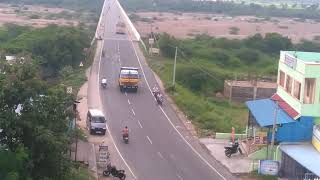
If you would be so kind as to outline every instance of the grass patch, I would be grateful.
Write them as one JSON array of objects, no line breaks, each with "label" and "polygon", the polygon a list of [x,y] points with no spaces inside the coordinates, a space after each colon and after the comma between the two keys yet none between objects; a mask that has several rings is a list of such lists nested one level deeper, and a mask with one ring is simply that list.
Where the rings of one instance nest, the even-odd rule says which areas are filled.
[{"label": "grass patch", "polygon": [[[160,77],[164,83],[165,87],[170,95],[174,100],[177,105],[193,123],[197,127],[199,136],[205,136],[212,133],[217,132],[231,132],[231,125],[236,128],[236,132],[243,133],[246,122],[247,116],[247,111],[244,105],[235,103],[229,103],[227,100],[214,97],[215,96],[206,96],[196,93],[185,87],[178,81],[176,83],[175,91],[172,91],[171,87],[172,85],[172,70],[173,64],[172,60],[166,59],[159,57],[149,57],[146,55],[148,62],[151,67]],[[182,61],[177,64],[177,69],[186,66]]]},{"label": "grass patch", "polygon": [[92,176],[87,168],[78,163],[75,163],[74,166],[71,171],[69,179],[72,180],[92,180],[96,179]]}]

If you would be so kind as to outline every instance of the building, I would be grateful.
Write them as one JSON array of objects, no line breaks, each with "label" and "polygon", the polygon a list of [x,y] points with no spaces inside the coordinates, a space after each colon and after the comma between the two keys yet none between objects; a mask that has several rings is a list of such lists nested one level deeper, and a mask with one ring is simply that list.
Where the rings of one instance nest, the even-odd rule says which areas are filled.
[{"label": "building", "polygon": [[249,100],[267,98],[274,94],[276,92],[277,84],[274,82],[254,81],[247,81],[225,80],[224,85],[224,90],[223,94],[224,96],[232,101],[241,102],[245,102]]},{"label": "building", "polygon": [[271,98],[252,101],[247,101],[246,104],[249,108],[248,135],[254,137],[261,131],[266,133],[267,142],[270,142],[272,135],[271,130],[274,123],[276,124],[275,139],[276,143],[281,143],[280,148],[282,155],[281,167],[283,176],[290,178],[301,179],[308,177],[315,177],[320,176],[320,168],[314,168],[314,166],[320,167],[320,160],[315,163],[306,160],[320,159],[320,133],[319,129],[320,119],[320,53],[309,52],[281,51],[278,69],[277,92]]}]

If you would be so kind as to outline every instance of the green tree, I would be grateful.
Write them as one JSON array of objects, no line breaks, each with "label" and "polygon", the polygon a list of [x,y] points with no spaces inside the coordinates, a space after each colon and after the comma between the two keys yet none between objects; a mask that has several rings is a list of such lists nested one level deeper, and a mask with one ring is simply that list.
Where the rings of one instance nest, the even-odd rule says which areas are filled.
[{"label": "green tree", "polygon": [[[13,66],[12,68],[1,81],[0,102],[0,126],[3,130],[0,134],[0,143],[8,147],[9,151],[16,152],[23,146],[26,150],[28,159],[24,168],[30,175],[34,179],[65,179],[69,172],[71,166],[67,154],[69,148],[67,132],[67,119],[68,115],[65,110],[69,100],[65,94],[59,94],[47,92],[43,87],[41,81],[37,76],[32,64],[21,65]],[[21,106],[20,113],[16,112],[19,106]],[[23,172],[18,169],[17,176]]]}]

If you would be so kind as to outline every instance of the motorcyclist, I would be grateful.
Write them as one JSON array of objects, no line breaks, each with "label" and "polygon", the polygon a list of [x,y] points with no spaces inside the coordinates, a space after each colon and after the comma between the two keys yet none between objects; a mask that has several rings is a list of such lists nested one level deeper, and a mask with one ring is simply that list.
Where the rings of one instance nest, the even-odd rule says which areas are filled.
[{"label": "motorcyclist", "polygon": [[104,76],[104,78],[102,78],[101,83],[101,85],[106,86],[107,84],[107,80]]},{"label": "motorcyclist", "polygon": [[154,86],[152,91],[155,97],[157,97],[160,92],[159,91],[158,87],[156,85]]},{"label": "motorcyclist", "polygon": [[123,133],[123,137],[128,137],[129,135],[129,130],[127,126],[126,125],[122,132]]}]

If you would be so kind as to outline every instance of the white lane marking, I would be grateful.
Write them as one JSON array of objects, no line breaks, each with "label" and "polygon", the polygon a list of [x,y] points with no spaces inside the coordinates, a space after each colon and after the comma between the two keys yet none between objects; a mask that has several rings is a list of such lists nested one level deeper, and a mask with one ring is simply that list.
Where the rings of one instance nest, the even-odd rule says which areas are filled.
[{"label": "white lane marking", "polygon": [[143,129],[142,125],[138,119],[138,123],[141,129],[142,127]]},{"label": "white lane marking", "polygon": [[127,92],[125,92],[125,96],[127,96]]},{"label": "white lane marking", "polygon": [[[192,147],[192,146],[183,136],[177,129],[170,119],[167,115],[162,108],[162,107],[159,106],[159,107],[167,119],[168,121],[175,130],[183,140],[191,149],[206,165],[214,171],[224,180],[226,180],[226,178],[215,168],[198,152]],[[131,43],[134,50],[136,56],[144,78],[151,94],[152,94],[152,91],[148,82],[145,75],[144,70],[141,64],[140,59],[138,56],[132,40],[131,39]]]},{"label": "white lane marking", "polygon": [[[124,163],[125,164],[132,175],[134,179],[137,179],[135,175],[130,167],[120,152],[114,140],[109,127],[107,123],[106,128],[107,126],[107,131],[109,132],[111,140],[117,152]],[[100,54],[99,62],[98,77],[97,75],[98,79],[98,87],[99,85],[100,78],[101,62],[102,57],[101,59],[101,57],[102,51],[104,47],[104,41],[103,39],[102,44],[103,42]],[[100,97],[100,88],[98,88],[98,91]]]},{"label": "white lane marking", "polygon": [[131,110],[133,114],[134,116],[135,114],[135,113],[133,109],[131,109]]},{"label": "white lane marking", "polygon": [[150,138],[148,137],[150,136],[146,136],[148,140],[150,143],[151,145],[152,143],[152,142]]},{"label": "white lane marking", "polygon": [[128,100],[128,104],[131,105],[131,103],[129,99]]},{"label": "white lane marking", "polygon": [[175,175],[181,180],[183,180],[183,178],[178,174]]},{"label": "white lane marking", "polygon": [[157,152],[157,153],[161,159],[164,159],[163,154],[162,156],[161,152]]}]

